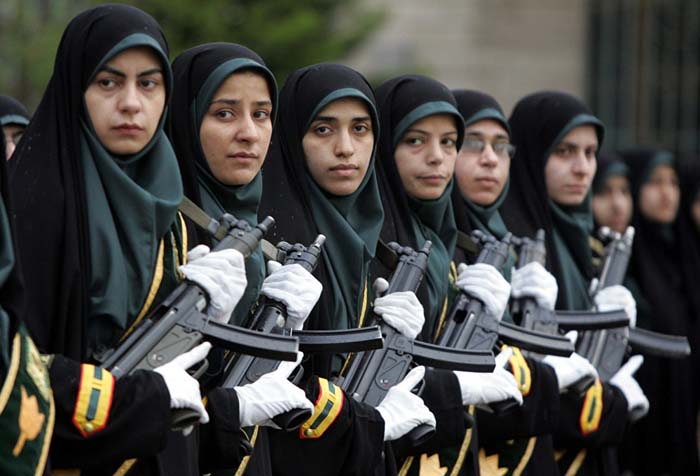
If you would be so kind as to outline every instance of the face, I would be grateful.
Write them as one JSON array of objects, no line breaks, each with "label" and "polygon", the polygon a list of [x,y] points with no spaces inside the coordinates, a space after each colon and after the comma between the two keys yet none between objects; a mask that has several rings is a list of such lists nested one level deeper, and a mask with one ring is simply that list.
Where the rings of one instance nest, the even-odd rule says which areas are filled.
[{"label": "face", "polygon": [[25,127],[20,125],[12,124],[9,124],[2,126],[6,148],[5,155],[6,153],[6,160],[10,159],[13,153],[23,134]]},{"label": "face", "polygon": [[593,211],[596,221],[602,226],[606,226],[619,233],[623,233],[629,224],[631,219],[633,204],[628,178],[621,176],[613,176],[607,179],[600,193],[594,193],[592,200]]},{"label": "face", "polygon": [[213,174],[221,182],[228,185],[243,185],[251,182],[259,171],[264,161],[270,143],[272,131],[272,110],[273,106],[267,81],[260,75],[251,71],[246,71],[233,74],[226,79],[213,96],[209,108],[205,114],[200,127],[200,141],[204,155]]},{"label": "face", "polygon": [[355,192],[362,182],[369,166],[374,144],[374,135],[371,118],[367,105],[357,98],[342,98],[330,103],[315,117],[303,138],[302,144],[308,169],[315,182],[326,192],[338,196],[346,196]]},{"label": "face", "polygon": [[166,95],[163,67],[157,55],[152,49],[145,47],[136,47],[123,51],[107,62],[95,76],[85,92],[84,98],[88,114],[97,136],[102,145],[110,152],[117,155],[131,155],[139,152],[149,143],[155,132],[164,110]]},{"label": "face", "polygon": [[598,147],[598,142],[595,128],[591,125],[584,125],[572,129],[553,150],[547,161],[545,168],[545,178],[548,195],[555,202],[561,205],[570,206],[580,205],[584,200],[588,192],[597,167],[596,158]]},{"label": "face", "polygon": [[639,203],[639,211],[647,218],[655,222],[667,224],[673,222],[676,216],[678,210],[680,198],[680,191],[677,174],[671,165],[659,165],[653,171],[647,182],[643,184],[640,190]]},{"label": "face", "polygon": [[394,156],[397,168],[403,185],[407,193],[415,198],[423,200],[433,200],[439,198],[443,193],[454,173],[455,163],[457,156],[457,147],[458,133],[453,116],[446,114],[439,114],[424,118],[412,124],[403,135],[396,148]]},{"label": "face", "polygon": [[455,171],[456,180],[463,197],[478,205],[489,206],[497,200],[507,183],[511,158],[509,151],[513,150],[510,144],[508,133],[498,121],[488,119],[477,122],[466,128],[464,142],[456,160]]}]

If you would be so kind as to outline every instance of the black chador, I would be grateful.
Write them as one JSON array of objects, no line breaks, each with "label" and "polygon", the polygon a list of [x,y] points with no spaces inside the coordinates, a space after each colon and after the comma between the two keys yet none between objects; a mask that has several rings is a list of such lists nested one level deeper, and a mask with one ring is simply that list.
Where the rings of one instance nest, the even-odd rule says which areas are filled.
[{"label": "black chador", "polygon": [[[333,64],[319,64],[298,70],[290,75],[280,93],[280,108],[270,150],[263,167],[264,191],[259,216],[272,215],[277,221],[270,239],[273,243],[280,240],[310,244],[319,232],[327,236],[321,260],[315,273],[323,285],[323,294],[304,326],[310,329],[347,329],[361,326],[372,298],[368,294],[369,264],[374,255],[383,218],[375,174],[371,162],[367,173],[356,191],[348,196],[336,196],[326,192],[312,177],[307,167],[302,140],[313,120],[322,109],[338,99],[355,98],[366,105],[372,122],[376,148],[378,121],[373,91],[365,79],[357,72],[347,67]],[[310,376],[305,383],[308,398],[316,404],[316,413],[298,433],[269,432],[274,474],[364,475],[382,471],[383,433],[383,419],[374,408],[356,401],[328,382],[341,369],[341,356],[319,355],[304,364],[306,374]]]},{"label": "black chador", "polygon": [[[515,410],[498,416],[490,412],[477,410],[477,426],[479,430],[480,460],[482,468],[494,464],[501,470],[506,469],[506,475],[517,473],[542,476],[559,474],[555,463],[551,433],[555,431],[559,413],[559,391],[556,375],[550,366],[534,359],[513,357],[508,368],[516,375],[523,398],[523,405]],[[506,184],[501,194],[492,204],[485,206],[478,205],[463,195],[458,186],[453,189],[452,201],[458,230],[467,235],[476,229],[502,239],[508,231],[499,210],[505,199],[510,185]],[[510,128],[501,107],[493,97],[477,91],[467,90],[454,90],[454,95],[460,112],[465,120],[465,128],[482,120],[492,120],[497,122],[510,134]],[[473,254],[458,247],[454,255],[459,258],[466,257],[470,265]],[[514,257],[508,260],[501,271],[506,278],[510,278],[510,270],[515,261]]]},{"label": "black chador", "polygon": [[[691,332],[700,312],[700,304],[697,294],[697,273],[700,268],[697,251],[697,242],[691,244],[692,237],[681,233],[687,218],[680,209],[675,223],[661,223],[650,218],[639,207],[642,186],[648,183],[654,170],[661,165],[676,167],[673,155],[666,151],[648,148],[622,150],[621,155],[630,169],[630,182],[635,205],[633,224],[636,230],[628,276],[631,289],[637,302],[637,326],[659,332],[688,336],[692,342]],[[637,475],[669,474],[674,475],[698,474],[700,467],[698,462],[696,438],[696,410],[692,387],[697,384],[697,374],[693,370],[691,358],[676,360],[645,356],[645,361],[636,376],[650,403],[649,413],[642,419],[630,426],[622,453],[622,465]]]},{"label": "black chador", "polygon": [[[399,175],[394,156],[397,145],[408,128],[417,121],[435,114],[446,114],[454,119],[458,134],[457,149],[461,146],[464,131],[463,120],[457,109],[453,95],[445,85],[428,77],[417,75],[403,75],[385,82],[377,90],[382,130],[377,168],[380,179],[380,189],[386,216],[381,236],[385,243],[393,241],[418,250],[428,240],[432,241],[427,273],[417,294],[424,308],[426,320],[419,338],[432,343],[437,337],[438,330],[456,292],[451,280],[452,260],[456,239],[456,230],[450,196],[453,185],[451,180],[440,198],[434,200],[420,200],[407,194]],[[402,475],[448,467],[451,474],[477,474],[475,429],[468,428],[467,408],[463,408],[459,384],[453,371],[427,370],[426,375],[426,389],[422,396],[426,405],[436,417],[436,435],[421,447],[409,449],[402,446],[402,439],[393,444]],[[379,262],[375,262],[376,274],[386,275],[389,271]]]},{"label": "black chador", "polygon": [[51,369],[52,382],[68,387],[68,392],[56,391],[56,424],[50,462],[54,468],[80,468],[83,474],[107,474],[123,464],[125,458],[143,458],[130,469],[152,474],[162,472],[161,462],[151,457],[165,446],[170,426],[170,395],[162,377],[154,372],[136,372],[115,382],[109,373],[92,365],[102,350],[111,347],[154,305],[168,295],[179,281],[176,268],[186,260],[186,231],[176,209],[183,195],[176,157],[163,131],[165,111],[150,142],[139,152],[130,156],[114,156],[100,143],[85,108],[84,93],[97,71],[114,56],[132,47],[149,48],[160,60],[168,98],[173,91],[166,41],[156,21],[141,10],[123,5],[102,5],[76,16],[67,27],[57,51],[53,74],[41,102],[11,162],[10,189],[18,239],[18,264],[25,281],[26,300],[12,310],[22,315],[41,352],[55,355]]},{"label": "black chador", "polygon": [[[590,192],[581,205],[573,207],[563,207],[549,198],[545,181],[545,166],[550,155],[559,142],[574,128],[588,124],[595,128],[599,145],[603,142],[604,126],[579,99],[561,92],[540,92],[525,97],[518,102],[509,120],[516,153],[511,165],[511,180],[509,192],[501,212],[506,226],[517,236],[534,236],[538,228],[546,231],[547,267],[557,280],[559,291],[557,309],[574,310],[590,309],[592,302],[588,294],[588,287],[593,275],[592,254],[588,240],[593,226]],[[627,419],[627,402],[619,390],[607,384],[595,384],[589,391],[586,398],[571,394],[561,396],[559,426],[553,437],[561,472],[591,475],[618,475],[615,446],[620,443]],[[601,406],[602,412],[590,411]]]}]

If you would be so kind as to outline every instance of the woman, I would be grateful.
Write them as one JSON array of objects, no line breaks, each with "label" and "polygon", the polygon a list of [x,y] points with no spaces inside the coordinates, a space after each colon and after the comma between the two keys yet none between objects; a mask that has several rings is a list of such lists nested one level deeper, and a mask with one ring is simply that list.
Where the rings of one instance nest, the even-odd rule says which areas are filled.
[{"label": "woman", "polygon": [[[681,194],[675,160],[672,154],[666,151],[652,148],[637,148],[622,151],[621,155],[629,168],[632,195],[635,201],[635,213],[633,222],[636,232],[628,274],[638,305],[638,322],[640,327],[664,333],[690,336],[700,307],[695,295],[698,260],[692,265],[693,255],[681,248],[683,240],[675,226],[679,213]],[[649,414],[630,428],[623,455],[625,467],[631,469],[635,475],[668,473],[672,475],[697,474],[700,469],[698,462],[695,427],[696,406],[693,397],[693,386],[697,376],[692,372],[692,359],[675,360],[648,357],[639,374],[640,383],[650,402]]]},{"label": "woman", "polygon": [[[546,231],[547,265],[559,284],[556,309],[589,310],[594,302],[587,293],[593,274],[592,255],[588,240],[593,224],[590,187],[596,168],[596,156],[603,139],[604,127],[580,100],[563,92],[540,92],[525,97],[518,102],[509,120],[516,152],[511,171],[511,188],[502,209],[502,215],[508,229],[520,236],[533,236],[540,227]],[[638,403],[637,384],[630,376],[623,384],[597,383],[588,390],[586,399],[573,393],[562,396],[559,426],[554,439],[555,447],[566,450],[558,461],[562,473],[579,471],[583,474],[618,474],[615,447],[620,441],[630,410]],[[625,308],[631,321],[634,317],[634,301],[623,286],[613,286],[596,294],[595,303],[601,310]],[[602,412],[590,410],[600,407],[602,403]]]},{"label": "woman", "polygon": [[[260,170],[268,150],[277,108],[277,90],[274,77],[257,54],[243,46],[227,43],[210,43],[191,48],[177,57],[173,63],[175,82],[173,109],[167,128],[179,161],[186,196],[216,219],[227,212],[253,226],[257,224],[257,212],[262,193],[262,176]],[[288,316],[295,328],[300,328],[321,294],[321,284],[299,265],[282,266],[263,282],[265,264],[259,247],[246,261],[247,287],[231,318],[235,324],[247,325],[249,313],[255,306],[259,293],[285,303]],[[229,395],[239,403],[241,415],[260,412],[266,418],[241,418],[241,424],[260,423],[267,426],[271,417],[288,410],[313,406],[284,375],[252,386],[228,390],[218,389],[208,395]],[[269,450],[264,432],[251,430],[251,441],[255,446],[255,452],[246,470],[248,474],[265,474],[269,472]],[[211,244],[212,239],[206,231],[196,228],[190,241],[193,246],[198,243]],[[200,466],[204,472],[215,468],[223,462],[201,461]]]},{"label": "woman", "polygon": [[632,218],[633,205],[628,176],[630,171],[620,157],[614,154],[601,153],[598,159],[598,164],[592,187],[593,196],[592,201],[593,214],[597,227],[605,226],[618,233],[624,233]]},{"label": "woman", "polygon": [[[426,322],[420,334],[420,339],[432,342],[436,340],[457,289],[453,284],[454,276],[450,276],[457,233],[451,202],[455,161],[464,136],[464,123],[451,92],[441,83],[421,75],[404,75],[385,82],[377,90],[383,136],[381,140],[378,166],[382,196],[386,217],[381,237],[384,243],[392,241],[418,249],[429,239],[432,243],[427,273],[418,294],[426,310]],[[427,373],[424,399],[437,418],[437,435],[421,447],[410,449],[396,447],[399,457],[410,455],[403,463],[402,474],[413,474],[433,468],[447,466],[455,474],[477,470],[476,453],[467,454],[468,447],[476,442],[471,429],[467,429],[464,406],[514,398],[522,403],[522,398],[513,377],[500,364],[492,374],[478,374],[467,372],[433,371]],[[468,269],[461,265],[457,286],[484,301],[487,310],[499,320],[503,313],[510,289],[508,284],[492,266],[476,265]],[[507,361],[505,354],[496,361]],[[438,452],[438,457],[427,457]]]},{"label": "woman", "polygon": [[[373,164],[379,129],[379,123],[373,92],[366,80],[356,71],[341,65],[319,64],[297,70],[288,79],[280,95],[280,114],[263,172],[265,191],[260,209],[261,216],[272,215],[278,220],[273,237],[291,242],[310,243],[319,232],[327,236],[317,274],[325,290],[306,327],[312,329],[348,329],[362,326],[366,321],[372,300],[369,270],[381,229],[383,214]],[[406,385],[393,387],[376,410],[328,386],[325,382],[342,370],[343,356],[318,355],[310,368],[316,376],[308,380],[307,389],[312,401],[317,401],[316,413],[297,437],[278,433],[272,436],[273,465],[279,474],[292,466],[305,474],[320,471],[324,474],[371,474],[382,465],[383,441],[397,439],[421,423],[434,424],[434,418],[420,398],[410,393],[407,383],[420,377],[420,368],[405,378]],[[422,311],[413,293],[398,293],[374,300],[374,311],[382,315],[384,320],[408,332],[422,324]],[[319,412],[323,402],[329,402],[331,419]],[[390,464],[385,471],[393,471]]]},{"label": "woman", "polygon": [[[97,416],[78,398],[57,399],[57,421],[73,422],[56,428],[52,457],[54,467],[90,469],[118,466],[125,457],[151,456],[164,446],[170,423],[170,407],[192,407],[200,413],[202,424],[209,419],[202,405],[197,382],[184,371],[207,354],[208,344],[165,366],[160,372],[138,372],[115,383],[110,374],[91,365],[141,320],[149,310],[172,291],[184,275],[197,282],[212,296],[207,311],[213,319],[227,318],[245,287],[242,255],[230,250],[208,254],[186,265],[186,229],[176,213],[182,194],[176,158],[162,130],[172,85],[167,46],[157,23],[141,10],[121,5],[107,5],[90,9],[74,18],[66,29],[57,52],[53,76],[11,164],[11,189],[17,226],[19,267],[25,280],[26,300],[21,312],[41,351],[84,363],[81,371],[95,374],[92,378],[62,380],[79,394],[98,392]],[[123,437],[134,421],[141,421],[139,438]]]},{"label": "woman", "polygon": [[4,137],[5,146],[2,150],[4,151],[6,159],[9,160],[13,153],[22,136],[24,131],[30,120],[30,116],[26,108],[21,102],[10,96],[0,95],[0,124]]}]

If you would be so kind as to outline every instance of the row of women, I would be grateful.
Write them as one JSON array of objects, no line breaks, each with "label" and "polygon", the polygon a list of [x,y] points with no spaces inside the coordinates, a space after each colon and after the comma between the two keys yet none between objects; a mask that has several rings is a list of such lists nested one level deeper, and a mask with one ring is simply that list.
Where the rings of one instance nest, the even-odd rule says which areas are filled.
[{"label": "row of women", "polygon": [[[631,265],[639,301],[623,286],[608,287],[591,297],[589,286],[596,273],[590,239],[593,225],[590,189],[605,128],[579,99],[560,92],[540,92],[521,99],[508,120],[493,97],[474,91],[454,90],[421,75],[402,75],[373,89],[359,72],[339,64],[317,64],[293,72],[278,95],[275,77],[256,53],[240,45],[216,42],[188,49],[169,64],[167,43],[156,20],[132,6],[106,5],[85,11],[70,22],[59,45],[52,78],[31,121],[17,123],[20,113],[7,114],[24,135],[9,137],[12,159],[2,165],[0,363],[0,474],[329,475],[617,475],[627,468],[638,474],[697,474],[693,389],[686,388],[692,363],[645,362],[644,391],[633,375],[644,359],[634,356],[607,382],[584,357],[527,356],[507,346],[497,355],[495,371],[485,373],[415,368],[375,407],[357,400],[334,384],[347,356],[327,354],[302,355],[251,384],[228,389],[218,386],[223,353],[206,342],[153,371],[139,370],[117,380],[98,362],[183,280],[195,282],[207,292],[209,318],[245,326],[262,296],[284,303],[292,328],[328,330],[363,327],[373,312],[404,336],[436,342],[455,297],[461,292],[481,301],[493,319],[510,319],[508,300],[529,297],[546,309],[624,309],[630,320],[660,331],[689,334],[689,316],[700,309],[682,274],[698,269],[697,225],[693,262],[671,226],[676,214],[656,215],[673,174],[672,156],[655,151],[633,151],[626,155],[632,194],[639,202],[634,224],[640,229]],[[255,226],[259,217],[271,215],[277,222],[266,239],[309,245],[320,232],[328,238],[314,275],[295,264],[266,263],[260,249],[245,259],[237,250],[211,250],[217,241],[177,209],[186,196],[215,219],[226,212]],[[475,260],[474,250],[457,238],[476,230],[495,236],[533,236],[538,229],[546,230],[547,268],[535,262],[514,270],[512,258],[502,270]],[[382,293],[393,270],[385,256],[389,241],[417,249],[432,241],[425,279],[417,292]],[[298,431],[283,432],[271,419],[294,408],[313,412]],[[188,408],[199,413],[199,425],[171,432],[171,409]],[[402,437],[421,424],[435,428],[435,436],[417,447]],[[209,355],[210,369],[201,384],[186,371]],[[489,404],[514,399],[515,408],[499,414],[488,410]],[[611,166],[596,184],[596,193],[620,172]],[[584,377],[596,381],[583,394],[570,388]],[[305,376],[296,385],[287,378],[301,362]],[[698,181],[688,190],[697,203]]]}]

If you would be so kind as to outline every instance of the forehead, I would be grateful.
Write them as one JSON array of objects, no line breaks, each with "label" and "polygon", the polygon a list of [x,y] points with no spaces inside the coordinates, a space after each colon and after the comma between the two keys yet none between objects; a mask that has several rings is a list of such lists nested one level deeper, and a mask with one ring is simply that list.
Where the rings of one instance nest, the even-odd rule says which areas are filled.
[{"label": "forehead", "polygon": [[614,175],[607,178],[604,185],[608,188],[612,188],[616,189],[621,188],[629,188],[629,182],[628,178],[622,175]]},{"label": "forehead", "polygon": [[492,119],[483,119],[467,126],[465,129],[465,134],[477,134],[487,136],[502,136],[509,137],[507,132],[500,122]]},{"label": "forehead", "polygon": [[455,120],[453,116],[449,114],[434,114],[420,119],[413,123],[408,128],[407,130],[418,129],[429,132],[435,132],[442,133],[456,131]]},{"label": "forehead", "polygon": [[236,72],[227,77],[221,84],[214,95],[214,99],[223,94],[230,95],[249,93],[265,95],[265,99],[270,100],[270,93],[268,84],[266,78],[261,74],[252,70],[245,70]]},{"label": "forehead", "polygon": [[363,100],[353,97],[345,97],[334,100],[323,108],[316,116],[330,116],[338,118],[345,117],[353,117],[368,116],[370,115],[368,106]]},{"label": "forehead", "polygon": [[137,46],[125,50],[117,54],[106,62],[106,65],[122,70],[142,70],[162,67],[161,61],[159,56],[153,48],[146,46]]},{"label": "forehead", "polygon": [[650,175],[650,179],[661,178],[676,177],[676,171],[671,165],[667,164],[661,164],[656,166]]},{"label": "forehead", "polygon": [[575,127],[564,136],[560,143],[567,143],[574,144],[581,147],[598,146],[598,140],[596,130],[594,126],[589,124],[585,124],[580,126]]}]

